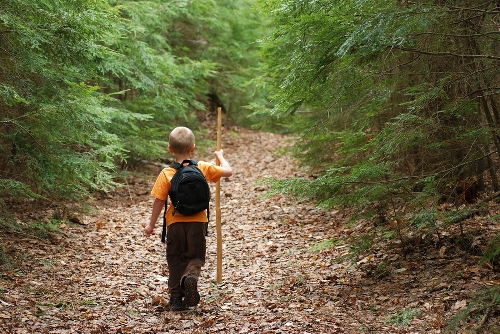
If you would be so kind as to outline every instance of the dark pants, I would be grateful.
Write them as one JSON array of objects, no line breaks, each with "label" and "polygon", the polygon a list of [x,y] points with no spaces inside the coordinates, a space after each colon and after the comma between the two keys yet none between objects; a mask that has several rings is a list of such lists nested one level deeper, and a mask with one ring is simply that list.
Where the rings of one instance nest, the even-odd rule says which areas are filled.
[{"label": "dark pants", "polygon": [[206,248],[206,241],[205,237],[206,229],[206,223],[184,223],[180,222],[169,225],[167,231],[166,245],[167,261],[169,272],[168,287],[170,296],[180,296],[185,295],[181,286],[181,279],[186,276],[192,276],[197,279],[199,278],[202,266],[205,264]]}]

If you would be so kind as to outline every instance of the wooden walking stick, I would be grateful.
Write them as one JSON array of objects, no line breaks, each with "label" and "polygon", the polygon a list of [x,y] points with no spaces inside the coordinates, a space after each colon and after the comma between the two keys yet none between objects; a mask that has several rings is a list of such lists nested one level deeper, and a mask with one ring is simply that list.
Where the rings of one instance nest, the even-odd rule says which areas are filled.
[{"label": "wooden walking stick", "polygon": [[[221,219],[220,194],[220,179],[216,184],[216,220],[217,242],[217,272],[216,281],[221,284],[222,281],[222,242]],[[222,118],[221,109],[220,106],[217,110],[218,114],[217,137],[217,150],[221,150],[221,141],[222,137],[221,128]],[[218,158],[216,161],[217,165],[220,166],[220,162]]]}]

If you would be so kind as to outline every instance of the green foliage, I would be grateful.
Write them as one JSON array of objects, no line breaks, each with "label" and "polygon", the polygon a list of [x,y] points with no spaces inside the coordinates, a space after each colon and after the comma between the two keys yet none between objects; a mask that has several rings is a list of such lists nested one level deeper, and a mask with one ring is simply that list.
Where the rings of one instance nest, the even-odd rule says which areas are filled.
[{"label": "green foliage", "polygon": [[56,233],[60,233],[60,224],[61,222],[54,219],[50,221],[38,221],[26,222],[26,225],[21,228],[26,231],[27,234],[32,234],[39,238],[48,238],[50,234]]},{"label": "green foliage", "polygon": [[33,192],[27,184],[15,180],[9,179],[0,179],[0,197],[8,196],[19,197],[29,197],[40,198],[40,196]]},{"label": "green foliage", "polygon": [[453,225],[464,220],[467,217],[473,212],[473,208],[464,207],[463,209],[454,211],[447,211],[442,214],[440,218],[441,218],[445,226],[448,225]]},{"label": "green foliage", "polygon": [[387,317],[386,323],[391,324],[397,326],[403,326],[411,324],[412,319],[417,316],[420,315],[420,311],[415,309],[409,308],[410,309],[405,309],[401,310],[396,313],[391,315]]},{"label": "green foliage", "polygon": [[310,252],[315,252],[320,251],[326,249],[332,248],[338,245],[339,243],[339,241],[334,238],[328,240],[326,240],[316,245],[307,251]]},{"label": "green foliage", "polygon": [[209,93],[218,93],[230,111],[242,108],[257,93],[255,87],[247,82],[258,72],[257,38],[261,21],[250,0],[228,1],[177,1],[77,0],[73,1],[49,0],[5,0],[0,5],[0,137],[0,170],[1,196],[84,199],[94,190],[109,191],[117,185],[115,179],[117,167],[131,163],[134,167],[141,159],[161,159],[167,151],[166,136],[173,127],[181,124],[195,128],[199,127],[197,115],[206,108]]},{"label": "green foliage", "polygon": [[500,264],[500,233],[489,242],[486,248],[480,261],[481,265],[486,263],[489,262],[493,264]]},{"label": "green foliage", "polygon": [[84,300],[79,303],[81,305],[92,307],[98,306],[99,304],[98,302],[91,300]]},{"label": "green foliage", "polygon": [[498,36],[498,30],[490,22],[493,3],[478,4],[486,15],[477,17],[477,8],[467,1],[442,2],[345,1],[341,3],[323,0],[315,1],[276,1],[259,1],[262,10],[270,17],[273,33],[264,43],[262,51],[274,105],[268,116],[301,138],[293,150],[314,177],[272,181],[273,192],[283,192],[307,199],[327,207],[347,205],[363,209],[372,204],[386,208],[383,214],[410,218],[410,228],[435,230],[439,219],[444,218],[444,226],[462,221],[438,216],[437,206],[447,200],[459,207],[475,200],[474,195],[468,195],[470,189],[487,179],[492,180],[485,185],[496,192],[500,187],[490,168],[499,151],[497,133],[500,123],[500,108],[497,103],[500,72],[498,65],[498,40],[487,35]]},{"label": "green foliage", "polygon": [[[495,286],[490,288],[479,291],[475,293],[473,297],[470,301],[467,307],[461,311],[452,319],[448,325],[448,329],[451,331],[456,331],[460,327],[462,323],[467,321],[467,319],[477,314],[481,315],[487,319],[490,312],[496,308],[500,306],[500,286]],[[475,328],[478,330],[480,328]]]},{"label": "green foliage", "polygon": [[253,7],[253,0],[213,0],[211,1],[187,1],[183,3],[182,12],[172,23],[168,28],[168,33],[171,38],[172,52],[178,57],[193,59],[213,66],[212,71],[204,83],[205,95],[202,101],[208,98],[208,94],[215,94],[222,102],[227,116],[241,123],[246,123],[247,110],[266,102],[266,92],[254,79],[259,75],[261,65],[258,53],[260,46],[258,41],[265,32],[266,27],[258,10]]},{"label": "green foliage", "polygon": [[362,255],[372,246],[373,242],[373,235],[371,234],[365,234],[358,237],[354,240],[351,243],[349,248],[350,252],[350,256],[353,261],[356,262],[359,258]]},{"label": "green foliage", "polygon": [[417,213],[416,213],[410,221],[410,225],[414,226],[418,229],[435,229],[437,225],[436,218],[437,220],[437,212],[435,209],[429,210],[425,209],[421,211]]},{"label": "green foliage", "polygon": [[85,196],[89,189],[108,189],[113,186],[112,175],[115,159],[123,158],[124,150],[118,137],[107,130],[107,124],[117,119],[115,110],[103,106],[106,96],[98,93],[96,87],[83,83],[99,76],[98,65],[103,60],[117,55],[103,44],[104,39],[114,34],[114,27],[118,20],[117,13],[104,1],[79,1],[71,2],[47,1],[31,2],[12,0],[3,3],[0,18],[2,44],[7,46],[0,51],[1,75],[4,87],[10,88],[0,101],[0,108],[3,112],[1,123],[0,150],[3,177],[7,195],[32,197],[36,194],[57,197],[74,197]]}]

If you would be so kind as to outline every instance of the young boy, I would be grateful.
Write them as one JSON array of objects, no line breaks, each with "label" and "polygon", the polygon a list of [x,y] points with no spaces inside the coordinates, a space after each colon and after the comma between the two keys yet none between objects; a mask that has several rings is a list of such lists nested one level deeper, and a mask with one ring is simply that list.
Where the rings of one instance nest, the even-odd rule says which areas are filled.
[{"label": "young boy", "polygon": [[[167,228],[166,249],[169,272],[168,287],[170,298],[169,305],[172,310],[179,310],[186,306],[194,306],[198,304],[200,296],[197,290],[197,282],[201,271],[201,267],[205,264],[206,246],[205,238],[207,217],[206,210],[191,216],[185,216],[177,212],[173,216],[173,206],[169,205],[166,214]],[[176,172],[175,168],[169,167],[162,170],[151,192],[155,199],[153,205],[152,213],[149,223],[144,230],[145,236],[150,236],[154,231],[155,225],[168,197],[172,178]],[[181,163],[185,160],[189,160],[195,149],[195,138],[193,132],[187,127],[177,127],[169,135],[169,150],[174,156],[176,161]],[[217,166],[200,160],[197,165],[203,173],[208,181],[216,182],[222,177],[228,177],[232,175],[232,168],[223,156],[223,150],[214,152],[221,165]]]}]

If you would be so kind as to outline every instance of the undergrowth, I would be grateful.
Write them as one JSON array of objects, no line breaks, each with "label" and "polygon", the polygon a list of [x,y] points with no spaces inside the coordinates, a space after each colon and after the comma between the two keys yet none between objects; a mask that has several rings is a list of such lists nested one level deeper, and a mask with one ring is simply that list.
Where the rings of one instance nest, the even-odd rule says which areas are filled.
[{"label": "undergrowth", "polygon": [[386,321],[384,321],[388,324],[391,324],[398,327],[402,326],[409,325],[414,317],[420,315],[420,311],[412,308],[407,308],[409,309],[405,309],[398,311],[398,312],[387,317]]},{"label": "undergrowth", "polygon": [[500,264],[500,233],[490,241],[487,246],[485,252],[484,250],[483,256],[480,262],[481,265],[488,263],[494,266],[496,266]]},{"label": "undergrowth", "polygon": [[[493,317],[494,313],[500,311],[500,286],[496,286],[476,292],[473,296],[468,306],[454,317],[450,322],[447,329],[451,332],[455,332],[460,327],[466,325],[468,320],[477,317],[480,321],[471,329],[475,332],[478,332],[483,327],[490,317]],[[494,332],[498,334],[498,331]]]}]

